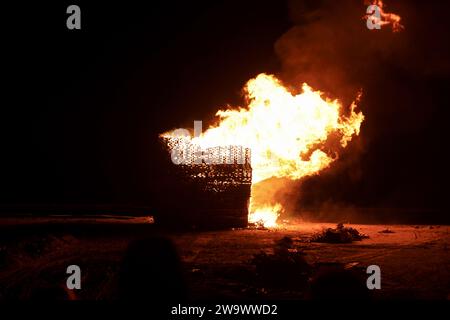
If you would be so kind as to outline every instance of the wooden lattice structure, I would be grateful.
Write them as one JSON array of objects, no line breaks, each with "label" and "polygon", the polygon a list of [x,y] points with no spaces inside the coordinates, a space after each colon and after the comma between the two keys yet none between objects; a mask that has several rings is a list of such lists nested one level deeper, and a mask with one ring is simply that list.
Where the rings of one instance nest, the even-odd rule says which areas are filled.
[{"label": "wooden lattice structure", "polygon": [[169,179],[173,184],[173,202],[168,203],[160,220],[166,222],[173,222],[201,228],[216,228],[245,227],[247,224],[252,175],[251,164],[251,154],[250,149],[237,146],[219,146],[200,150],[198,147],[185,143],[174,158],[171,152],[181,140],[171,139],[165,142],[169,148],[168,159],[171,163],[168,173]]}]

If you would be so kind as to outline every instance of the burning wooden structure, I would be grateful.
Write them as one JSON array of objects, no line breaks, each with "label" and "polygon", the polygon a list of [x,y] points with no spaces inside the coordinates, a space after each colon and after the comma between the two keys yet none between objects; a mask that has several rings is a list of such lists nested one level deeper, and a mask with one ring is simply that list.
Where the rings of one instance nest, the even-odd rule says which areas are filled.
[{"label": "burning wooden structure", "polygon": [[[166,202],[155,222],[167,225],[181,226],[189,228],[212,229],[243,227],[247,226],[248,220],[248,212],[252,181],[251,154],[250,149],[237,146],[219,146],[202,150],[194,149],[192,144],[187,144],[176,138],[166,142],[171,150],[182,150],[178,156],[183,158],[181,162],[174,158],[173,152],[167,152],[172,157],[167,161],[171,163],[168,172],[168,181],[171,181],[170,191],[173,195],[172,199]],[[184,143],[183,148],[176,148]]]}]

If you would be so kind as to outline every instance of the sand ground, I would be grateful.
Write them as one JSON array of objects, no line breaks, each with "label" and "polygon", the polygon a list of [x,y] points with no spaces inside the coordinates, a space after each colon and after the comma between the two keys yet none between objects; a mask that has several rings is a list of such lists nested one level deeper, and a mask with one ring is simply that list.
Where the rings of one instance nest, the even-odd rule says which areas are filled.
[{"label": "sand ground", "polygon": [[[133,239],[154,235],[160,235],[173,239],[182,262],[183,273],[192,299],[223,298],[262,298],[287,299],[305,298],[305,289],[289,290],[265,288],[252,280],[255,270],[250,260],[260,252],[273,253],[275,241],[287,236],[293,240],[293,251],[304,252],[306,261],[311,265],[336,264],[364,270],[369,265],[377,265],[381,268],[382,288],[373,292],[374,299],[450,299],[450,255],[448,250],[450,242],[449,226],[375,225],[348,225],[369,236],[368,239],[347,244],[314,243],[309,241],[312,235],[333,224],[304,223],[287,225],[273,230],[244,229],[200,232],[170,232],[156,228],[148,218],[128,219],[124,218],[95,221],[62,221],[60,216],[57,223],[44,219],[18,223],[15,219],[4,219],[0,225],[0,299],[26,299],[38,297],[42,299],[117,299],[117,275],[120,263],[127,246]],[[83,270],[83,287],[75,296],[65,291],[66,267],[71,264],[78,264]],[[392,232],[383,233],[386,229]]]}]

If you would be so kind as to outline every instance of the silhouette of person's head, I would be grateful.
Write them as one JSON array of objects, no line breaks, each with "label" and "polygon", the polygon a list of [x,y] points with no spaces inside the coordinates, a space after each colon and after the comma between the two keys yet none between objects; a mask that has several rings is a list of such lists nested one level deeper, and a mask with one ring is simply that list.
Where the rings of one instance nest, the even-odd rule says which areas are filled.
[{"label": "silhouette of person's head", "polygon": [[315,299],[361,299],[365,300],[370,298],[364,279],[353,272],[349,270],[339,268],[337,269],[329,269],[320,271],[312,280],[310,290],[310,298]]},{"label": "silhouette of person's head", "polygon": [[173,243],[168,239],[160,237],[153,237],[148,239],[132,241],[129,246],[122,262],[119,279],[119,291],[121,299],[134,300],[143,300],[152,301],[157,300],[164,301],[175,300],[177,301],[185,297],[185,288],[181,270],[180,261]]}]

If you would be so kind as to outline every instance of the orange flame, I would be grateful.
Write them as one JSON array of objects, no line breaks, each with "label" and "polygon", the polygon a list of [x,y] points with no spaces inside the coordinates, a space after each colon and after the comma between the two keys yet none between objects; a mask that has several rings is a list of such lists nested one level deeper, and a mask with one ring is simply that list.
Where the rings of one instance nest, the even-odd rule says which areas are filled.
[{"label": "orange flame", "polygon": [[[198,137],[189,138],[189,143],[197,144],[202,148],[231,145],[247,147],[251,149],[252,185],[267,179],[275,177],[280,178],[284,177],[296,180],[306,176],[315,174],[327,167],[336,159],[339,148],[345,148],[354,135],[358,135],[360,131],[360,126],[364,118],[361,112],[355,112],[356,102],[352,103],[349,111],[345,116],[341,103],[337,100],[331,100],[324,98],[321,92],[315,91],[305,83],[300,94],[291,93],[274,75],[260,74],[255,78],[248,81],[244,89],[246,94],[248,105],[244,108],[219,110],[216,115],[220,118],[217,126],[212,126]],[[262,221],[265,227],[274,227],[281,210],[281,205],[256,207],[251,202],[249,218],[250,222]],[[160,135],[168,139],[174,138],[174,131]]]},{"label": "orange flame", "polygon": [[378,24],[381,26],[380,27],[391,24],[393,32],[398,32],[404,29],[404,26],[400,23],[401,19],[399,15],[392,13],[385,12],[384,9],[385,6],[382,0],[372,0],[368,1],[366,0],[365,3],[367,5],[374,5],[378,7],[380,15],[379,19],[377,18],[373,15],[367,15],[366,14],[365,19],[372,19],[373,24]]},{"label": "orange flame", "polygon": [[280,215],[282,208],[281,204],[278,203],[273,206],[268,205],[257,208],[252,211],[250,211],[248,219],[249,223],[251,223],[264,226],[266,228],[273,228],[277,226],[277,220]]}]

